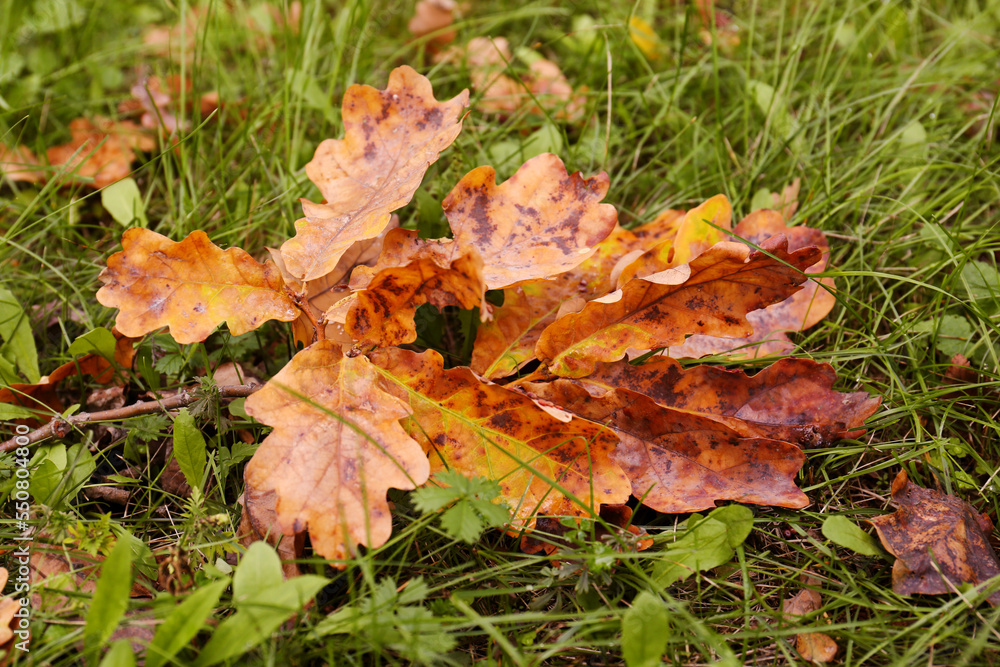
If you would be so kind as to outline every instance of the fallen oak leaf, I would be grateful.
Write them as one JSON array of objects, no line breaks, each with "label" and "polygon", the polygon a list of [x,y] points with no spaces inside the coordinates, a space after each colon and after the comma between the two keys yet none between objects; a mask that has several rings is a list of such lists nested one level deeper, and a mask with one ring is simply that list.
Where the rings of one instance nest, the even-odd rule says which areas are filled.
[{"label": "fallen oak leaf", "polygon": [[746,313],[775,303],[798,291],[804,279],[802,271],[816,262],[821,252],[813,247],[789,251],[786,238],[778,236],[764,242],[761,251],[753,251],[741,244],[719,243],[685,265],[630,281],[620,290],[590,302],[580,312],[562,317],[543,331],[536,346],[536,355],[554,374],[566,377],[582,377],[592,372],[597,361],[618,361],[630,349],[651,349],[678,344],[689,334],[744,336],[752,332]]},{"label": "fallen oak leaf", "polygon": [[660,405],[702,415],[727,425],[746,437],[762,437],[797,443],[806,447],[831,444],[838,439],[860,437],[864,432],[864,422],[880,405],[881,399],[862,392],[847,393],[835,391],[836,373],[830,365],[805,359],[782,359],[752,376],[741,370],[702,365],[685,369],[673,358],[658,358],[636,367],[624,361],[597,364],[594,374],[574,380],[596,397],[621,387],[648,396]]},{"label": "fallen oak leaf", "polygon": [[264,541],[274,547],[282,561],[282,571],[285,578],[290,579],[300,575],[301,569],[296,561],[304,556],[305,538],[304,532],[288,536],[281,531],[277,516],[278,495],[272,488],[265,491],[247,485],[244,492],[237,501],[243,508],[238,531],[238,540],[242,546],[249,547],[254,541]]},{"label": "fallen oak leaf", "polygon": [[525,388],[534,395],[551,401],[582,418],[609,426],[621,440],[611,459],[622,468],[631,482],[632,494],[650,508],[666,513],[692,512],[712,508],[719,500],[798,508],[806,506],[809,500],[794,483],[794,477],[805,461],[802,451],[790,443],[760,438],[743,438],[738,432],[708,417],[664,407],[642,394],[619,388],[595,397],[575,381],[559,379],[546,383],[525,383]]},{"label": "fallen oak leaf", "polygon": [[408,429],[430,455],[432,471],[455,470],[468,477],[487,476],[501,484],[501,497],[514,511],[512,530],[531,529],[535,515],[594,516],[602,504],[622,504],[630,494],[629,480],[611,458],[617,439],[611,431],[598,424],[573,417],[569,424],[551,415],[528,397],[495,384],[482,382],[469,368],[444,369],[442,356],[431,349],[420,354],[397,348],[382,348],[369,355],[385,381],[387,389],[408,402],[413,416],[407,421]]},{"label": "fallen oak leaf", "polygon": [[408,29],[415,37],[419,38],[432,33],[439,33],[430,40],[435,46],[443,46],[454,40],[457,34],[454,30],[444,31],[454,22],[454,14],[459,5],[453,0],[419,0],[415,7],[415,13],[408,23]]},{"label": "fallen oak leaf", "polygon": [[344,358],[338,345],[331,341],[321,341],[298,353],[266,386],[245,401],[246,413],[275,428],[263,441],[245,470],[248,497],[273,491],[277,498],[277,524],[285,535],[294,536],[308,529],[314,550],[338,567],[346,567],[345,559],[355,553],[358,544],[374,548],[386,542],[391,532],[391,517],[386,495],[388,488],[414,489],[429,478],[429,462],[418,444],[403,429],[398,420],[410,415],[405,403],[379,387],[381,373],[363,356]]},{"label": "fallen oak leaf", "polygon": [[224,250],[213,244],[203,231],[195,231],[181,242],[174,242],[164,236],[143,228],[131,228],[122,237],[123,250],[111,256],[99,279],[105,284],[97,293],[98,302],[108,307],[121,309],[116,320],[116,327],[127,336],[138,337],[167,325],[176,341],[183,344],[202,341],[222,322],[226,322],[232,334],[237,335],[251,331],[270,319],[288,322],[296,319],[300,313],[293,295],[285,286],[278,270],[272,265],[259,263],[243,250],[234,247]]},{"label": "fallen oak leaf", "polygon": [[38,183],[45,180],[45,172],[41,167],[43,166],[41,162],[30,149],[22,145],[10,148],[0,142],[0,174],[12,181]]},{"label": "fallen oak leaf", "polygon": [[[905,471],[901,471],[894,480],[891,489],[892,498],[898,509],[895,513],[867,519],[875,527],[883,546],[896,557],[892,570],[893,591],[901,595],[953,593],[960,583],[980,585],[1000,574],[1000,562],[988,539],[994,527],[989,517],[958,497],[918,486],[909,481]],[[1000,591],[995,591],[986,598],[994,606],[1000,606]]]},{"label": "fallen oak leaf", "polygon": [[296,236],[283,243],[281,249],[288,271],[300,281],[316,280],[334,270],[343,254],[357,241],[378,236],[389,223],[392,212],[410,201],[428,168],[455,139],[462,128],[461,114],[468,103],[468,90],[449,101],[437,102],[428,79],[406,65],[392,70],[386,90],[380,91],[368,86],[352,85],[344,94],[342,113],[345,130],[344,139],[328,139],[320,144],[312,161],[306,165],[306,173],[327,200],[323,205],[301,200],[306,217],[296,222]]},{"label": "fallen oak leaf", "polygon": [[569,175],[561,159],[546,152],[525,162],[511,178],[498,186],[495,181],[496,171],[487,165],[467,173],[441,202],[457,243],[476,247],[483,256],[486,283],[489,289],[499,289],[549,277],[573,268],[594,254],[597,244],[609,236],[616,226],[617,212],[613,206],[599,203],[606,195],[610,181],[605,172],[586,179],[578,172]]},{"label": "fallen oak leaf", "polygon": [[136,159],[135,149],[147,152],[156,149],[156,141],[137,125],[129,121],[116,122],[98,117],[92,121],[82,117],[70,122],[71,142],[50,148],[46,151],[49,165],[63,167],[63,176],[66,184],[78,182],[96,189],[102,188],[128,176],[131,171],[131,165]]},{"label": "fallen oak leaf", "polygon": [[[802,331],[814,326],[829,314],[836,302],[833,278],[810,278],[799,291],[783,301],[748,314],[747,319],[753,327],[752,334],[742,338],[726,338],[704,335],[690,336],[682,345],[669,348],[665,353],[675,358],[699,357],[711,354],[724,354],[737,358],[755,358],[792,352],[794,345],[786,334],[795,331]],[[826,269],[829,257],[829,247],[824,234],[818,230],[803,226],[787,227],[780,213],[766,209],[752,212],[733,229],[733,235],[757,245],[762,245],[768,239],[778,235],[787,236],[790,250],[817,246],[823,254],[816,263],[806,269],[807,273],[819,273]]]},{"label": "fallen oak leaf", "polygon": [[386,236],[383,252],[375,266],[371,270],[374,274],[364,288],[356,293],[356,302],[346,315],[346,332],[357,342],[357,348],[396,345],[413,342],[417,337],[414,317],[417,307],[427,302],[440,309],[452,305],[468,309],[480,307],[484,317],[489,315],[485,298],[486,286],[483,274],[483,260],[474,246],[464,246],[455,241],[421,240],[415,230],[395,229]]}]

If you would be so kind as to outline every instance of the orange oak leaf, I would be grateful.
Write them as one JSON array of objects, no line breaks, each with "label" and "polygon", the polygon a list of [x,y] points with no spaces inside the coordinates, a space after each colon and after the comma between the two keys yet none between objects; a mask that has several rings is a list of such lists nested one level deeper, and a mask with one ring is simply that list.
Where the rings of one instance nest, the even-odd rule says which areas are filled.
[{"label": "orange oak leaf", "polygon": [[468,368],[443,369],[443,357],[432,349],[420,354],[396,348],[382,348],[370,354],[373,362],[396,394],[407,399],[413,412],[409,429],[431,456],[431,471],[451,469],[468,476],[489,476],[501,485],[501,498],[514,510],[514,529],[533,527],[535,515],[594,516],[602,504],[621,504],[627,500],[630,490],[628,479],[611,457],[618,438],[602,425],[569,416],[569,423],[552,415],[525,395],[481,380]]},{"label": "orange oak leaf", "polygon": [[68,182],[77,181],[96,189],[104,187],[125,177],[131,172],[131,165],[136,159],[135,150],[151,151],[156,148],[156,141],[140,127],[129,121],[116,122],[98,117],[92,121],[82,117],[70,122],[71,142],[47,149],[48,163],[53,166],[62,166]]},{"label": "orange oak leaf", "polygon": [[[809,279],[801,290],[784,301],[751,313],[747,317],[754,330],[750,336],[735,339],[701,335],[691,336],[680,346],[671,347],[666,353],[675,358],[699,357],[711,354],[720,354],[740,358],[754,358],[791,352],[795,348],[786,333],[808,329],[826,317],[837,302],[833,292],[834,282],[832,278]],[[749,214],[733,231],[734,235],[760,245],[773,236],[784,235],[788,238],[790,251],[809,246],[820,248],[823,254],[820,260],[806,270],[811,274],[826,270],[830,249],[822,231],[802,226],[787,228],[780,212],[764,209]]]},{"label": "orange oak leaf", "polygon": [[576,382],[559,379],[548,383],[526,383],[525,387],[534,395],[553,402],[576,415],[609,426],[622,440],[611,457],[631,479],[633,495],[651,508],[664,513],[692,512],[713,507],[720,500],[799,508],[808,504],[808,498],[795,486],[794,477],[805,461],[804,452],[790,443],[760,438],[744,438],[734,430],[710,418],[657,405],[651,398],[625,389],[616,389],[597,398]]},{"label": "orange oak leaf", "polygon": [[[415,14],[408,23],[408,28],[415,37],[420,37],[444,30],[453,23],[455,12],[458,6],[455,0],[420,0],[415,7]],[[432,43],[439,46],[443,46],[454,40],[456,36],[456,32],[452,30],[442,32],[431,39]]]},{"label": "orange oak leaf", "polygon": [[[827,634],[814,632],[800,632],[796,637],[796,648],[804,660],[815,663],[824,663],[832,661],[837,653],[838,647],[835,641]],[[811,614],[822,608],[822,598],[820,593],[812,588],[804,588],[795,595],[784,600],[782,606],[782,611],[785,616],[790,619]],[[804,584],[808,586],[817,586],[820,582],[812,577],[805,577]]]},{"label": "orange oak leaf", "polygon": [[344,95],[342,113],[345,130],[344,139],[323,141],[317,149],[313,160],[306,165],[306,174],[321,191],[327,203],[317,204],[302,199],[305,217],[296,223],[297,235],[280,246],[288,271],[300,281],[315,280],[334,270],[343,254],[357,241],[378,236],[390,221],[391,212],[409,203],[428,168],[459,134],[463,109],[468,105],[468,91],[464,91],[448,102],[437,102],[429,80],[408,66],[401,66],[392,71],[384,92],[368,86],[352,85]]},{"label": "orange oak leaf", "polygon": [[205,232],[195,231],[181,242],[174,242],[164,236],[143,228],[131,228],[122,237],[123,251],[112,255],[99,277],[104,284],[97,294],[98,302],[108,307],[120,309],[115,325],[125,336],[138,337],[167,325],[174,340],[183,344],[204,341],[223,320],[234,335],[245,333],[272,319],[289,322],[296,319],[300,312],[291,293],[285,287],[279,272],[273,265],[259,263],[240,248],[222,249],[211,243]]},{"label": "orange oak leaf", "polygon": [[837,378],[834,369],[829,365],[805,359],[782,359],[752,376],[740,370],[703,365],[684,369],[672,358],[659,358],[636,367],[623,361],[607,364],[598,364],[594,373],[575,381],[596,397],[620,387],[646,395],[662,406],[699,414],[726,424],[745,437],[763,437],[793,442],[808,447],[830,444],[840,438],[856,438],[864,433],[864,422],[879,406],[881,399],[864,392],[846,393],[832,390]]},{"label": "orange oak leaf", "polygon": [[618,277],[617,284],[619,288],[634,277],[642,277],[687,263],[717,243],[726,240],[731,226],[732,209],[727,197],[718,194],[699,206],[686,212],[676,223],[676,232],[665,238],[626,267]]},{"label": "orange oak leaf", "polygon": [[26,146],[17,146],[10,148],[0,143],[0,175],[14,181],[37,183],[45,180],[45,172],[39,168],[43,166],[37,156]]},{"label": "orange oak leaf", "polygon": [[632,233],[639,239],[650,246],[675,236],[678,228],[686,213],[684,210],[668,209],[658,214],[652,221],[631,229]]},{"label": "orange oak leaf", "polygon": [[599,203],[606,195],[610,180],[605,172],[585,179],[579,172],[568,174],[562,160],[547,152],[525,162],[512,177],[499,186],[495,181],[496,171],[487,165],[467,173],[444,200],[442,205],[458,243],[471,245],[479,249],[485,263],[485,276],[488,289],[499,289],[553,276],[577,266],[596,252],[595,246],[608,236],[616,226],[617,212],[613,206]]},{"label": "orange oak leaf", "polygon": [[589,374],[597,361],[618,361],[629,348],[650,349],[678,344],[689,334],[744,336],[752,332],[746,313],[782,300],[796,291],[804,280],[802,271],[817,261],[821,252],[816,247],[789,251],[785,237],[775,237],[762,244],[763,251],[752,251],[745,245],[725,242],[717,244],[688,264],[628,282],[622,289],[588,303],[581,312],[563,316],[543,331],[536,346],[536,354],[557,376],[578,377]]},{"label": "orange oak leaf", "polygon": [[[895,513],[867,520],[875,526],[883,546],[896,557],[892,574],[894,592],[901,595],[953,593],[961,583],[981,584],[1000,574],[1000,561],[990,543],[993,524],[989,517],[958,497],[918,486],[909,481],[905,471],[901,471],[894,480],[891,490],[893,502],[899,507]],[[1000,606],[1000,591],[995,591],[987,598],[992,606]]]},{"label": "orange oak leaf", "polygon": [[[358,347],[399,345],[417,340],[414,317],[417,306],[428,302],[440,309],[452,305],[468,309],[479,306],[486,315],[487,309],[484,299],[486,290],[483,274],[483,262],[476,247],[461,245],[451,240],[421,240],[415,230],[394,229],[386,237],[382,253],[374,267],[370,271],[374,273],[363,289],[356,293],[357,301],[346,315],[346,330],[357,342]],[[360,275],[369,275],[367,270]]]},{"label": "orange oak leaf", "polygon": [[380,388],[380,374],[365,356],[344,357],[338,344],[323,340],[297,354],[266,386],[246,400],[245,412],[274,428],[248,463],[245,474],[248,493],[277,493],[277,523],[285,535],[293,536],[308,529],[314,550],[326,558],[340,562],[354,553],[358,544],[375,547],[385,543],[391,532],[391,517],[386,495],[388,488],[413,489],[428,480],[429,462],[417,442],[408,436],[398,421],[409,414],[406,404]]},{"label": "orange oak leaf", "polygon": [[539,281],[504,290],[504,305],[494,309],[492,321],[482,323],[478,329],[470,367],[487,379],[506,377],[534,358],[534,348],[542,331],[559,317],[571,312],[578,312],[588,301],[607,293],[613,285],[611,274],[618,258],[637,245],[639,240],[630,232],[617,225],[610,235],[597,245],[595,254],[573,269],[558,275],[552,280]]}]

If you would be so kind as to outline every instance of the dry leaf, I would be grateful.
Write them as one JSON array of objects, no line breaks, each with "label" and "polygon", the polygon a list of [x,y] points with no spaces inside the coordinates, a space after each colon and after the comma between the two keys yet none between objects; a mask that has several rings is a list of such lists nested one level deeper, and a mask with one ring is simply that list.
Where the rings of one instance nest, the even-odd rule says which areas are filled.
[{"label": "dry leaf", "polygon": [[[530,554],[540,554],[551,555],[561,548],[572,549],[577,545],[560,537],[571,529],[556,517],[537,517],[535,532],[523,534],[520,545],[523,552]],[[633,510],[627,505],[604,505],[600,508],[599,517],[610,526],[616,527],[620,533],[627,531],[633,537],[621,536],[627,539],[634,539],[636,550],[641,551],[650,548],[654,541],[642,530],[631,524]],[[594,541],[599,542],[607,541],[614,532],[598,522],[594,528]],[[540,536],[539,533],[545,533],[545,537]]]},{"label": "dry leaf", "polygon": [[745,437],[763,437],[797,443],[805,447],[828,445],[841,438],[856,438],[864,433],[864,420],[871,416],[880,404],[880,398],[870,396],[865,392],[844,393],[833,390],[837,375],[830,365],[803,359],[783,359],[751,376],[740,370],[703,365],[684,369],[672,358],[658,358],[646,364],[633,366],[623,361],[607,364],[598,364],[594,373],[575,381],[596,396],[621,388],[644,394],[663,406],[699,414],[729,426]]},{"label": "dry leaf", "polygon": [[42,166],[39,160],[30,149],[25,146],[18,146],[10,148],[0,143],[0,174],[13,181],[36,183],[45,181],[45,172],[38,168]]},{"label": "dry leaf", "polygon": [[435,101],[430,81],[406,65],[392,70],[386,90],[382,91],[367,86],[351,85],[344,95],[342,114],[345,130],[344,140],[326,140],[320,144],[313,159],[306,167],[306,173],[327,200],[325,204],[302,201],[306,217],[296,223],[297,235],[280,246],[287,270],[300,281],[315,280],[333,271],[343,255],[356,241],[377,237],[389,223],[392,212],[409,202],[428,168],[455,139],[462,127],[461,115],[468,102],[468,90],[446,102]]},{"label": "dry leaf", "polygon": [[[825,663],[833,660],[838,650],[836,642],[828,635],[824,633],[802,632],[796,635],[796,648],[804,660],[816,663]],[[808,615],[822,608],[822,597],[818,591],[808,588],[804,588],[794,596],[783,601],[782,611],[785,616],[791,618]],[[817,586],[819,581],[811,577],[805,577],[804,584],[808,586]]]},{"label": "dry leaf", "polygon": [[285,287],[279,272],[273,265],[259,263],[240,248],[222,249],[211,243],[203,231],[194,231],[182,242],[174,242],[159,234],[142,228],[131,228],[122,237],[123,251],[112,255],[99,277],[104,284],[97,294],[98,301],[108,307],[121,309],[116,320],[116,327],[127,336],[138,337],[167,325],[175,340],[183,344],[204,341],[221,322],[226,322],[232,334],[237,335],[253,330],[268,320],[293,321],[301,314],[292,295]]},{"label": "dry leaf", "polygon": [[[751,358],[790,353],[795,347],[787,336],[788,332],[805,330],[820,322],[830,311],[836,303],[833,278],[806,281],[802,290],[781,302],[748,314],[747,319],[753,328],[751,336],[733,339],[702,335],[692,336],[680,346],[671,347],[666,353],[675,358],[699,357],[711,354],[724,354],[739,358]],[[765,209],[753,212],[736,226],[734,235],[761,246],[770,238],[781,234],[788,238],[789,250],[796,250],[807,247],[818,247],[822,252],[822,257],[813,265],[807,268],[808,273],[817,273],[826,269],[829,256],[829,248],[825,236],[821,231],[802,226],[788,228],[778,212]]]},{"label": "dry leaf", "polygon": [[298,353],[266,386],[245,401],[246,412],[275,430],[263,441],[245,471],[248,499],[273,491],[277,497],[277,524],[285,535],[294,536],[308,529],[314,550],[327,559],[340,562],[354,554],[359,543],[373,548],[385,543],[391,532],[391,518],[386,496],[388,488],[413,489],[427,480],[429,472],[427,457],[416,442],[400,427],[399,420],[410,413],[404,403],[379,387],[379,373],[366,357],[344,358],[338,345],[330,341],[321,341]]},{"label": "dry leaf", "polygon": [[568,424],[549,414],[524,395],[478,379],[467,367],[444,370],[442,355],[430,350],[420,354],[396,348],[385,348],[374,351],[371,359],[396,394],[407,399],[413,414],[408,428],[430,454],[432,471],[451,469],[468,476],[487,476],[501,484],[501,498],[514,510],[514,528],[532,528],[536,514],[563,516],[594,516],[602,504],[621,504],[627,500],[630,490],[629,481],[611,456],[618,438],[601,425],[576,418]]},{"label": "dry leaf", "polygon": [[688,334],[744,336],[752,332],[746,313],[782,300],[797,291],[804,280],[802,271],[820,258],[818,248],[805,248],[790,252],[784,237],[776,237],[762,244],[764,252],[752,251],[742,244],[720,243],[685,265],[631,281],[620,290],[590,302],[578,313],[564,316],[544,330],[536,346],[536,354],[557,376],[580,377],[592,372],[597,361],[617,361],[630,349],[651,349],[676,345]]},{"label": "dry leaf", "polygon": [[475,247],[452,241],[420,240],[415,230],[395,229],[386,236],[383,252],[372,271],[374,275],[364,288],[356,294],[357,300],[346,316],[346,329],[360,348],[375,346],[389,346],[413,342],[416,338],[414,315],[418,305],[429,303],[440,309],[453,305],[468,309],[479,307],[486,313],[483,261]]},{"label": "dry leaf", "polygon": [[651,398],[625,389],[615,389],[596,398],[576,382],[561,379],[548,383],[528,383],[524,386],[533,394],[551,401],[583,418],[609,426],[622,439],[612,456],[631,482],[632,494],[647,506],[664,513],[692,512],[712,508],[721,500],[799,508],[808,504],[808,498],[795,486],[794,477],[805,461],[802,451],[790,443],[760,438],[743,438],[738,432],[710,418],[657,405]]},{"label": "dry leaf", "polygon": [[[922,488],[910,482],[905,471],[900,471],[892,485],[892,499],[899,509],[894,513],[867,520],[875,526],[883,546],[897,558],[893,567],[893,591],[901,595],[953,593],[962,583],[981,584],[1000,574],[1000,562],[988,539],[994,527],[990,518],[962,499],[931,489]],[[992,606],[1000,606],[1000,591],[995,591],[987,598]]]},{"label": "dry leaf", "polygon": [[458,244],[475,246],[483,256],[486,283],[489,289],[499,289],[554,276],[578,265],[596,252],[595,246],[607,237],[616,226],[617,212],[613,206],[600,203],[609,188],[609,178],[605,172],[586,179],[579,173],[568,174],[562,161],[556,155],[545,153],[529,160],[506,182],[497,186],[493,167],[480,167],[468,173],[441,203]]},{"label": "dry leaf", "polygon": [[[408,30],[417,38],[440,31],[452,25],[457,4],[454,0],[420,0],[415,6],[415,14],[408,23]],[[436,35],[430,42],[440,47],[456,39],[456,31],[447,31]]]},{"label": "dry leaf", "polygon": [[274,490],[262,491],[247,485],[244,493],[237,501],[243,507],[238,534],[239,543],[246,547],[256,541],[264,541],[274,547],[281,558],[283,575],[287,579],[298,576],[302,573],[296,561],[304,556],[305,534],[301,533],[289,536],[282,533],[277,517],[278,496]]},{"label": "dry leaf", "polygon": [[96,189],[102,188],[129,175],[136,157],[135,150],[152,151],[156,146],[155,140],[144,132],[142,128],[128,121],[116,122],[96,117],[93,122],[82,117],[70,122],[71,142],[47,149],[47,158],[50,165],[61,166],[68,182],[78,182]]}]

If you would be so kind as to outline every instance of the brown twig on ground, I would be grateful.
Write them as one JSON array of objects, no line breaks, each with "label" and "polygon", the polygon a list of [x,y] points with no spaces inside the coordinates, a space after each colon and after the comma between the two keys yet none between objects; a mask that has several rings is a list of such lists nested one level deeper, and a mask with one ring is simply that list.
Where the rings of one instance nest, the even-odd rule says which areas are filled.
[{"label": "brown twig on ground", "polygon": [[[14,437],[0,444],[0,452],[6,452],[53,437],[65,438],[75,426],[86,423],[121,420],[141,415],[168,411],[185,407],[205,397],[205,394],[187,388],[174,396],[163,400],[142,402],[120,408],[90,413],[79,413],[66,419],[56,418],[39,428],[27,434]],[[233,385],[218,388],[218,397],[224,399],[234,399],[250,396],[262,386],[253,383],[245,385]]]}]

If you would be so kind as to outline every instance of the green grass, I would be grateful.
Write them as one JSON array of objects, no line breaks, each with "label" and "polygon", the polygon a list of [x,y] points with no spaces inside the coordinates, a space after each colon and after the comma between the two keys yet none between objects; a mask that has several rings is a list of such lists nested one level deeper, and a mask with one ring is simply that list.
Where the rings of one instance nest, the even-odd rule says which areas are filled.
[{"label": "green grass", "polygon": [[[621,618],[639,590],[659,590],[669,608],[667,659],[675,664],[707,664],[729,654],[736,664],[805,664],[794,649],[795,626],[782,619],[781,602],[799,591],[803,572],[819,578],[824,607],[802,627],[821,628],[840,644],[837,665],[996,664],[1000,659],[1000,611],[956,595],[901,597],[891,591],[891,558],[863,557],[825,540],[819,526],[832,513],[858,521],[889,510],[889,485],[901,467],[918,483],[958,494],[995,519],[1000,515],[1000,416],[1000,284],[979,278],[1000,259],[1000,179],[997,125],[1000,2],[732,2],[741,44],[729,49],[702,43],[696,9],[668,2],[528,3],[512,11],[495,2],[474,3],[458,25],[460,42],[479,35],[508,37],[512,47],[532,48],[559,64],[573,86],[588,88],[585,118],[573,124],[524,112],[501,121],[473,109],[458,140],[430,170],[414,203],[400,212],[403,222],[436,237],[447,227],[437,202],[468,169],[491,163],[507,179],[531,151],[552,148],[574,170],[611,175],[610,201],[626,226],[648,221],[665,208],[689,208],[720,192],[731,198],[737,218],[748,212],[755,193],[802,179],[796,222],[828,233],[840,303],[824,322],[796,338],[797,354],[833,364],[843,390],[877,393],[884,401],[863,439],[811,451],[798,481],[813,502],[805,511],[755,507],[754,531],[727,564],[660,591],[648,574],[685,518],[638,510],[634,522],[658,537],[656,548],[611,558],[602,542],[583,536],[571,551],[550,557],[522,555],[517,539],[493,530],[472,546],[450,539],[433,516],[416,512],[407,493],[394,492],[394,534],[385,546],[364,553],[341,575],[315,557],[302,570],[336,578],[308,613],[232,664],[404,664],[456,642],[435,664],[621,664]],[[442,100],[470,85],[462,63],[433,65],[425,40],[412,41],[405,27],[413,10],[397,2],[304,3],[302,30],[269,27],[263,5],[239,0],[203,4],[197,31],[184,38],[191,59],[171,61],[142,47],[141,31],[152,24],[173,24],[192,12],[190,3],[36,0],[0,3],[0,141],[36,150],[69,140],[68,123],[79,116],[115,116],[140,70],[159,75],[182,74],[199,94],[215,89],[229,106],[221,118],[190,122],[177,147],[164,144],[135,167],[150,227],[176,240],[199,228],[219,244],[241,246],[255,255],[293,235],[300,197],[319,198],[302,169],[321,139],[341,136],[339,98],[354,82],[383,87],[392,67],[408,63],[429,77]],[[112,325],[114,313],[96,303],[97,276],[122,233],[91,189],[0,183],[0,286],[13,292],[30,315],[43,375],[70,358],[69,344],[92,327]],[[169,433],[169,422],[148,417],[113,425],[123,432],[71,436],[63,442],[92,444],[99,475],[120,474],[126,463],[139,471],[128,507],[71,496],[36,509],[34,524],[54,534],[82,533],[105,554],[111,524],[121,526],[160,554],[182,545],[201,585],[235,541],[244,462],[232,431],[218,439],[226,454],[216,457],[211,490],[200,507],[164,491],[149,445]],[[163,387],[190,385],[211,364],[235,360],[265,379],[277,372],[293,352],[287,327],[272,325],[236,340],[221,332],[198,346],[179,346],[163,335],[144,345],[158,356],[174,353]],[[85,598],[63,611],[36,610],[31,662],[78,665]],[[366,631],[312,638],[311,629],[344,604],[361,605]],[[651,22],[661,39],[659,59],[649,61],[628,37],[627,22],[633,12]],[[945,383],[951,353],[968,355],[978,375],[972,382]],[[133,600],[125,625],[149,622],[158,603]],[[68,381],[66,404],[82,403],[94,386]],[[13,489],[13,456],[0,458],[0,489]],[[130,398],[147,389],[148,376],[130,377]],[[428,588],[423,596],[403,597],[418,575]],[[573,33],[574,19],[592,16],[595,29]],[[390,578],[404,589],[394,598],[383,582]],[[192,658],[211,633],[181,655]],[[524,73],[524,60],[514,59],[512,73]]]}]

